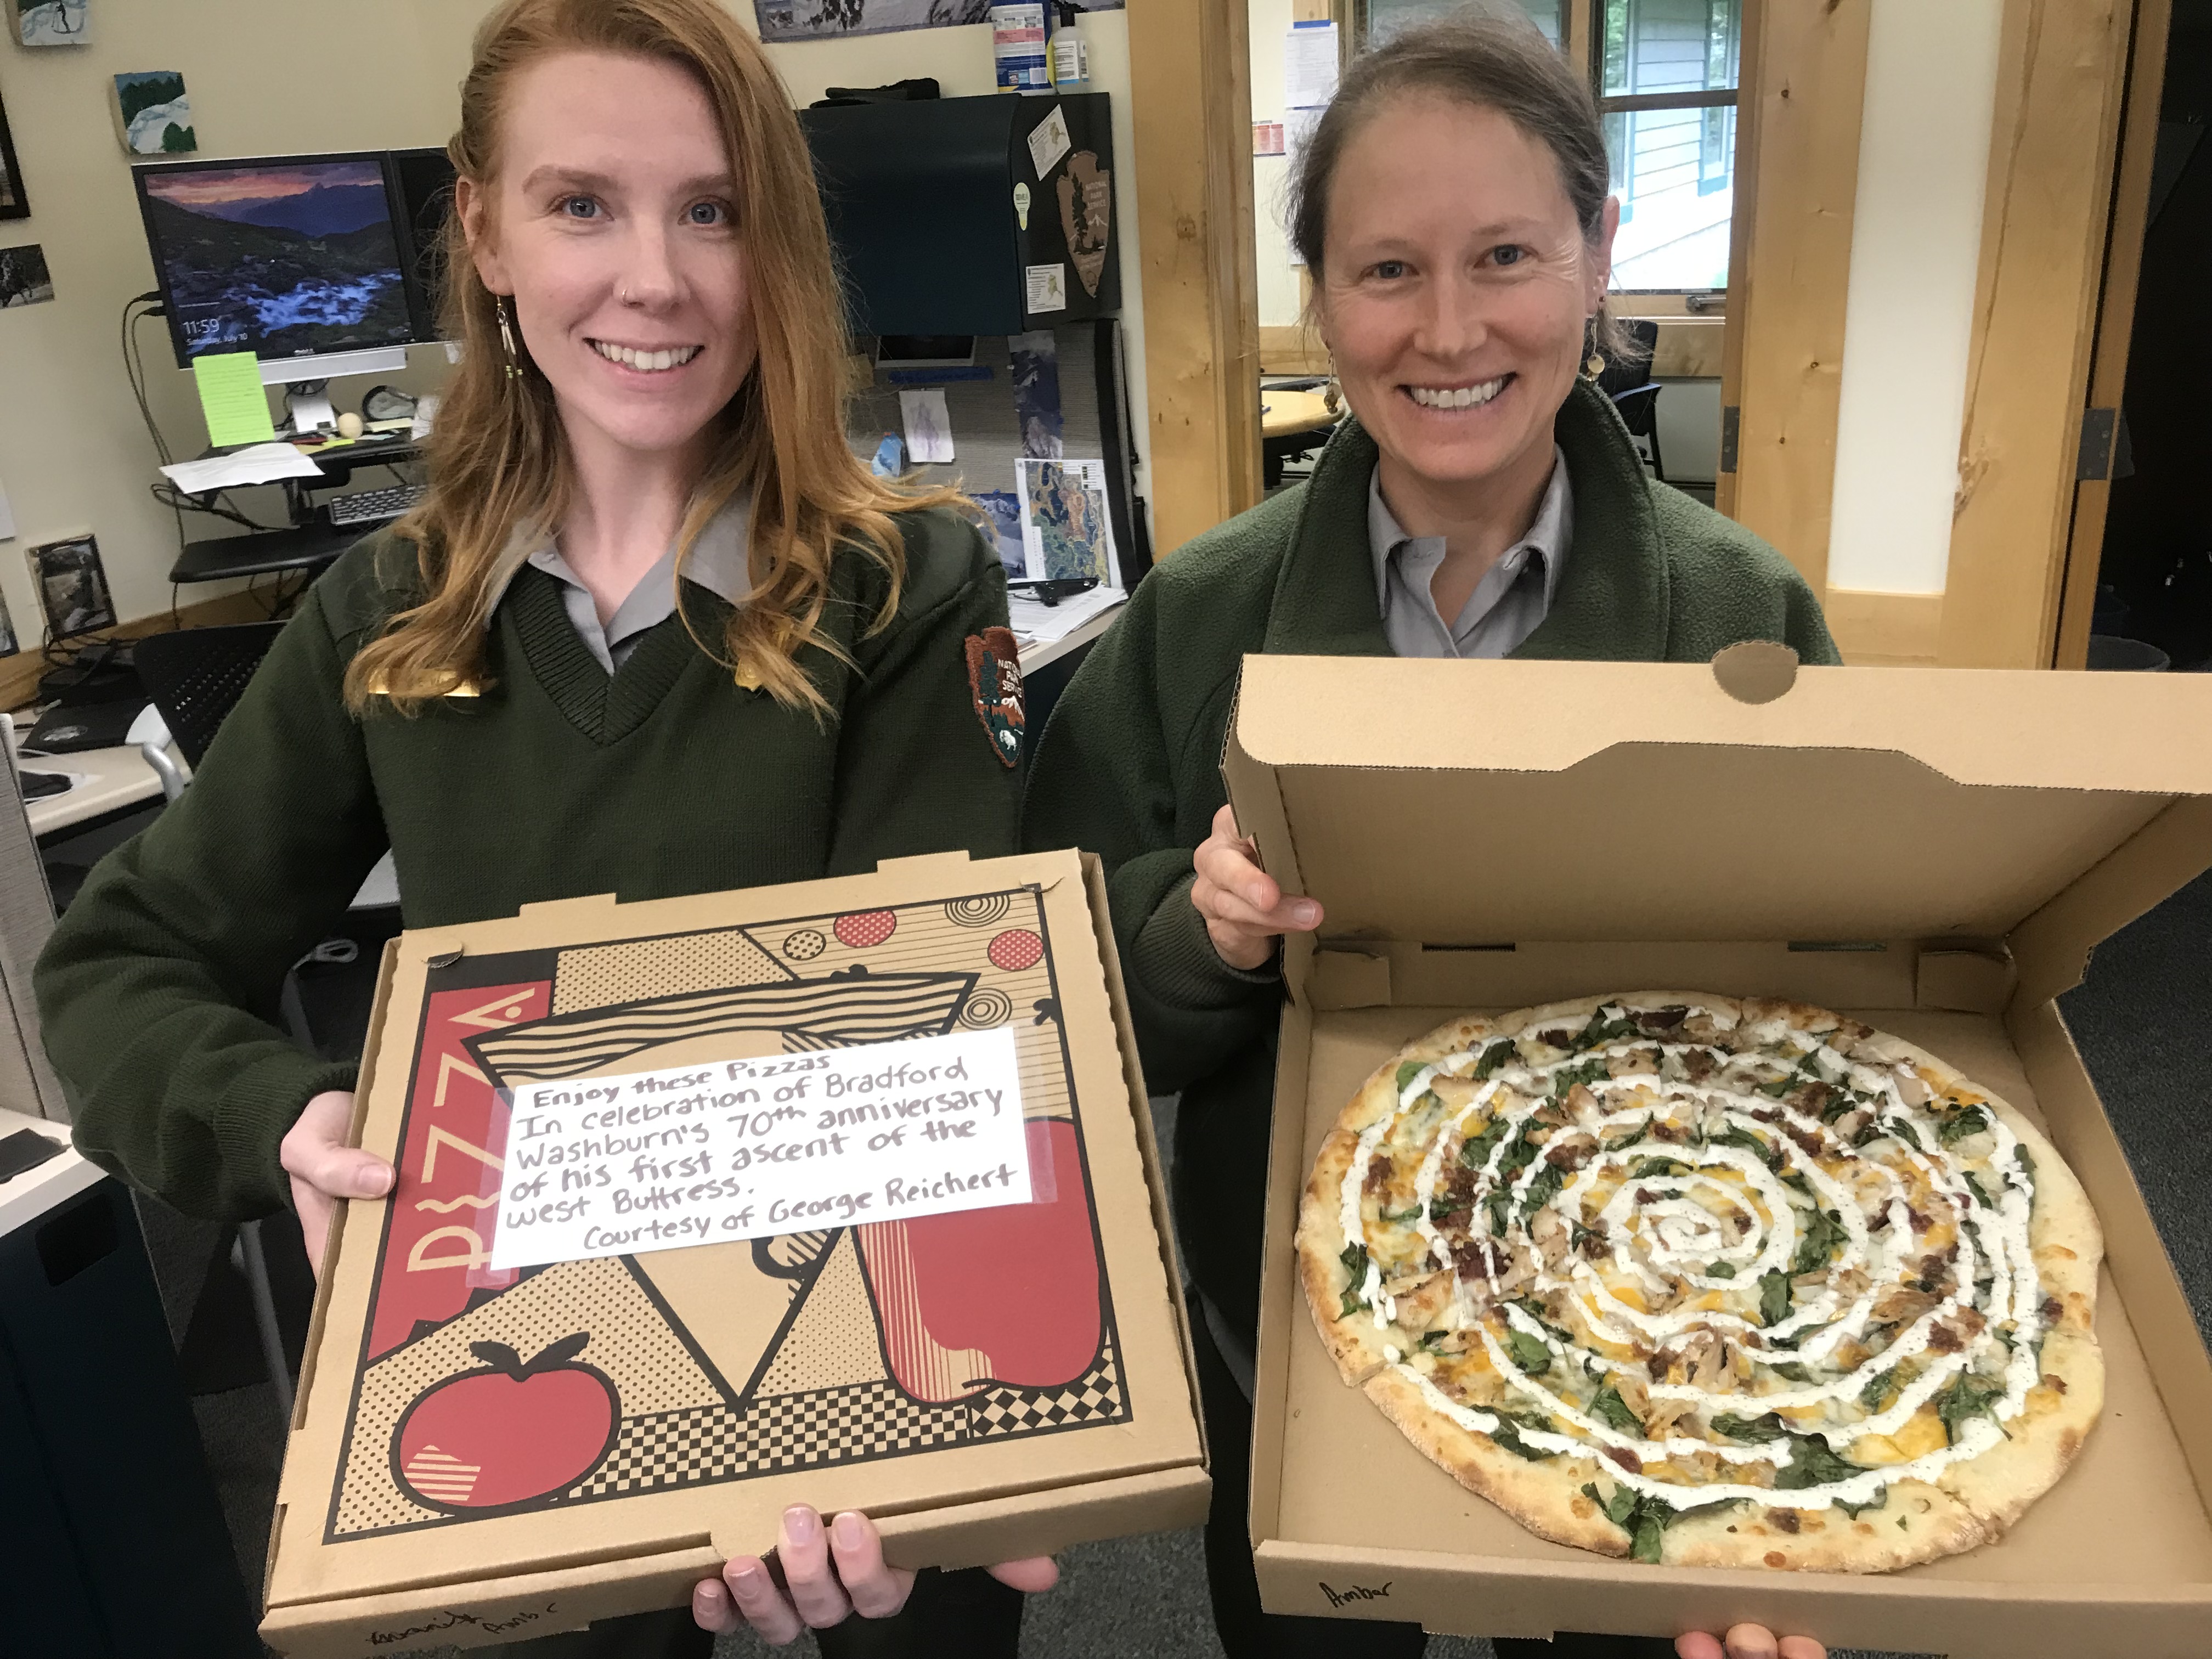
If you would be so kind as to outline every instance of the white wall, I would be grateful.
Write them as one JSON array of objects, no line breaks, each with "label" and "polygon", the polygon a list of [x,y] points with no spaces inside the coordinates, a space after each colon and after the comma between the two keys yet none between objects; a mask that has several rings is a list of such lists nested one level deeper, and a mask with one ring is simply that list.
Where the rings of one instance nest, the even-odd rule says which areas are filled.
[{"label": "white wall", "polygon": [[1843,356],[1827,578],[1831,588],[1939,594],[1946,586],[1994,107],[2002,0],[1873,0]]},{"label": "white wall", "polygon": [[[0,40],[0,86],[33,216],[0,222],[0,245],[43,244],[58,292],[53,303],[0,312],[0,477],[13,506],[18,536],[0,544],[0,586],[21,635],[35,646],[40,616],[21,550],[88,531],[98,535],[120,616],[127,621],[168,610],[176,523],[148,494],[156,461],[125,378],[116,334],[124,301],[155,286],[125,157],[108,115],[108,79],[118,71],[173,69],[185,76],[202,155],[218,156],[444,144],[454,125],[471,32],[490,0],[377,0],[374,5],[301,6],[289,0],[97,0],[89,46],[32,50]],[[828,84],[872,85],[915,76],[936,76],[948,97],[993,91],[989,28],[981,25],[772,46],[769,52],[799,105],[817,100]],[[1148,447],[1126,13],[1086,15],[1080,26],[1091,45],[1092,88],[1113,94],[1120,255],[1140,492]],[[206,439],[189,375],[175,368],[162,325],[143,327],[155,414],[173,449],[196,454]],[[402,385],[428,390],[446,373],[442,351],[418,349]],[[280,518],[275,491],[258,489],[237,496],[267,523]],[[223,533],[218,522],[186,520],[191,538]],[[358,398],[370,380],[335,387],[342,404]],[[185,605],[224,591],[207,584],[183,590]],[[725,0],[750,28],[752,0]]]}]

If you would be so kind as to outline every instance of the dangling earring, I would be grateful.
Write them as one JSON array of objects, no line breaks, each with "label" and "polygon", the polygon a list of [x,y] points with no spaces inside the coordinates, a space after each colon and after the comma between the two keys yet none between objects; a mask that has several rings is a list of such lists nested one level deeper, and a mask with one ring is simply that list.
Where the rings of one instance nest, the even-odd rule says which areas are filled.
[{"label": "dangling earring", "polygon": [[511,299],[504,295],[495,295],[495,309],[505,355],[507,376],[511,380],[520,378],[519,356],[515,339],[510,322]]},{"label": "dangling earring", "polygon": [[1595,380],[1600,376],[1606,367],[1605,361],[1601,356],[1593,352],[1584,364],[1585,373],[1589,379]]}]

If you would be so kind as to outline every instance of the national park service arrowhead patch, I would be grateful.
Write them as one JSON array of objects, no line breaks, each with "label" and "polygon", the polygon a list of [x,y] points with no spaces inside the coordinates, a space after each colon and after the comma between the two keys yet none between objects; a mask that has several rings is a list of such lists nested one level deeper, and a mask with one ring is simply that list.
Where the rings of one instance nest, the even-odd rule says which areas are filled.
[{"label": "national park service arrowhead patch", "polygon": [[994,627],[967,637],[964,643],[968,676],[974,707],[1001,763],[1011,769],[1018,763],[1025,721],[1018,644],[1010,629]]}]

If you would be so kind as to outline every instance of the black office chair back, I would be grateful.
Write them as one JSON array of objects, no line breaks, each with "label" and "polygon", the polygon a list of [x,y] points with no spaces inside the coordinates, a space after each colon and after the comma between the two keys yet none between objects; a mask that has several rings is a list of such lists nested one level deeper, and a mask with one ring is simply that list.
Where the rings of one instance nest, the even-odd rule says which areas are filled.
[{"label": "black office chair back", "polygon": [[195,628],[149,635],[135,641],[134,659],[143,684],[187,763],[197,769],[220,725],[244,692],[253,674],[285,624],[274,622],[230,626]]},{"label": "black office chair back", "polygon": [[1647,319],[1620,319],[1620,325],[1634,343],[1633,354],[1606,357],[1605,366],[1597,378],[1599,386],[1609,398],[1617,400],[1625,393],[1651,383],[1650,365],[1657,338],[1657,323]]}]

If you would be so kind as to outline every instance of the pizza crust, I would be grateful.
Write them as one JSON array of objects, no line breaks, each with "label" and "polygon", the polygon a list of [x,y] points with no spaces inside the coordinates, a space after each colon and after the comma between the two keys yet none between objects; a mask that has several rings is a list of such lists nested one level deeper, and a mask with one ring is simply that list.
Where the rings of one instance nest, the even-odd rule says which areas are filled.
[{"label": "pizza crust", "polygon": [[[1987,1105],[2033,1158],[2036,1194],[2028,1239],[2049,1310],[2057,1313],[2040,1357],[2045,1381],[2007,1426],[2008,1437],[1988,1451],[1944,1468],[1936,1482],[1901,1480],[1886,1488],[1883,1506],[1851,1518],[1839,1507],[1802,1510],[1747,1501],[1677,1520],[1664,1532],[1664,1562],[1673,1565],[1858,1572],[1887,1571],[1972,1549],[1997,1538],[2064,1472],[2102,1408],[2103,1365],[2092,1327],[2103,1238],[2085,1192],[2048,1139],[2022,1113],[1917,1045],[1822,1008],[1789,1001],[1666,990],[1569,999],[1497,1017],[1467,1016],[1447,1022],[1402,1047],[1364,1080],[1322,1145],[1304,1196],[1297,1237],[1301,1274],[1316,1330],[1346,1384],[1359,1387],[1423,1455],[1543,1539],[1613,1556],[1629,1553],[1630,1536],[1582,1491],[1587,1482],[1612,1492],[1611,1466],[1588,1454],[1524,1459],[1441,1413],[1400,1366],[1395,1331],[1363,1310],[1346,1319],[1336,1312],[1352,1277],[1343,1265],[1342,1182],[1357,1155],[1358,1135],[1397,1109],[1401,1065],[1431,1062],[1504,1036],[1539,1040],[1547,1031],[1577,1033],[1607,1005],[1651,1009],[1688,1005],[1730,1029],[1779,1018],[1873,1063],[1909,1061],[1937,1092],[1957,1091]],[[1532,1061],[1563,1053],[1547,1045]]]}]

